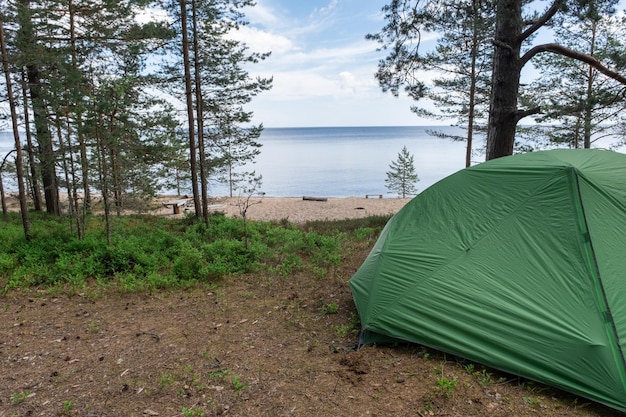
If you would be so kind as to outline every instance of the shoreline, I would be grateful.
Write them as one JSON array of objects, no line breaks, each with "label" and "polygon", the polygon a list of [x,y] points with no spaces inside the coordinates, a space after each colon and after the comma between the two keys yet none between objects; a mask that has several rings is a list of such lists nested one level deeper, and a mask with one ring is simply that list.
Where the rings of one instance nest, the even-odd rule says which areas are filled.
[{"label": "shoreline", "polygon": [[[379,215],[393,215],[413,198],[379,198],[376,194],[376,198],[356,197],[309,197],[305,196],[293,197],[254,197],[250,198],[246,215],[247,219],[262,221],[288,221],[292,223],[300,224],[309,221],[339,220],[361,218]],[[241,218],[241,203],[246,198],[230,197],[216,197],[211,199],[211,211],[222,212],[227,216],[235,218]],[[173,208],[163,207],[158,210],[158,215],[169,216],[182,216],[185,214],[173,214]]]},{"label": "shoreline", "polygon": [[[250,198],[246,215],[246,219],[261,221],[286,221],[297,224],[301,224],[310,221],[328,221],[392,215],[397,212],[413,198],[384,197],[378,194],[367,197],[341,197],[307,196],[282,197],[260,196]],[[247,199],[243,197],[210,197],[210,211],[217,212],[223,212],[226,216],[234,218],[241,218],[242,203]],[[191,207],[186,210],[181,209],[179,214],[175,214],[172,206],[166,206],[162,204],[172,200],[186,199],[191,201],[188,196],[166,195],[159,195],[150,203],[151,211],[154,215],[166,217],[184,217]],[[9,211],[19,211],[19,203],[14,192],[9,192],[5,194]],[[67,201],[67,195],[63,192],[62,201]]]}]

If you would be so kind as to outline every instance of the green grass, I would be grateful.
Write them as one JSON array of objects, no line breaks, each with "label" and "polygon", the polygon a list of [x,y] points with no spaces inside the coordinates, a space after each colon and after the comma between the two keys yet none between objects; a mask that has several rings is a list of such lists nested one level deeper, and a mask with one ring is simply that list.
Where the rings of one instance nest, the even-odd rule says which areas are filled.
[{"label": "green grass", "polygon": [[18,213],[11,213],[0,218],[0,293],[14,289],[58,287],[80,289],[94,282],[104,286],[115,285],[126,291],[137,291],[182,288],[200,283],[218,283],[223,277],[261,271],[287,279],[294,273],[308,271],[319,277],[323,278],[344,259],[351,242],[373,242],[389,218],[379,216],[370,218],[332,222],[310,222],[301,228],[286,222],[247,222],[248,241],[245,245],[245,232],[242,220],[228,218],[221,214],[214,215],[208,228],[201,221],[191,217],[180,219],[166,219],[154,216],[132,215],[112,218],[111,246],[107,246],[103,218],[98,216],[88,217],[84,239],[79,240],[65,217],[54,217],[40,213],[31,213],[31,240],[25,241]]}]

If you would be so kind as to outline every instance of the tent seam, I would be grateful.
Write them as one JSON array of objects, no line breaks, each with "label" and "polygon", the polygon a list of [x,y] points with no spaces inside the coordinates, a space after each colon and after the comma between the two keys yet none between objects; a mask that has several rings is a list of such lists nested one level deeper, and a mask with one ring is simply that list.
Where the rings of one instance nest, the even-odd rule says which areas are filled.
[{"label": "tent seam", "polygon": [[605,310],[603,319],[610,324],[614,339],[621,363],[622,372],[619,373],[621,378],[623,387],[626,393],[626,361],[617,329],[613,317],[606,293],[596,254],[590,232],[589,225],[587,221],[582,193],[580,187],[580,183],[579,179],[581,175],[580,171],[576,168],[571,167],[574,174],[575,186],[583,224],[586,237],[587,244],[589,248],[595,271],[595,275],[604,307]]}]

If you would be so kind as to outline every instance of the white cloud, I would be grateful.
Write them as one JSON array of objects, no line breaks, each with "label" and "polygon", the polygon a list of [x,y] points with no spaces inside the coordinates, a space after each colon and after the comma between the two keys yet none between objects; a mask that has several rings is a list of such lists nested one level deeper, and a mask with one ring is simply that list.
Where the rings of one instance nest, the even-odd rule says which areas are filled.
[{"label": "white cloud", "polygon": [[291,0],[258,0],[256,6],[246,11],[250,24],[231,36],[245,43],[255,52],[272,52],[269,58],[248,68],[251,76],[274,77],[273,88],[254,99],[249,107],[255,114],[255,120],[269,126],[358,125],[399,125],[418,124],[417,118],[410,111],[411,101],[405,97],[398,99],[382,92],[375,77],[377,62],[383,55],[376,51],[378,44],[365,40],[365,35],[382,27],[382,15],[366,9],[372,8],[356,1],[329,0],[317,3],[318,7],[309,6],[306,2],[291,3]]},{"label": "white cloud", "polygon": [[269,97],[287,100],[298,100],[310,97],[323,97],[331,95],[336,88],[336,84],[333,79],[312,71],[293,71],[289,72],[278,73],[274,74],[274,86],[272,90],[266,94]]},{"label": "white cloud", "polygon": [[344,71],[339,74],[340,84],[342,89],[355,89],[357,83],[356,82],[356,77],[351,72],[347,71]]},{"label": "white cloud", "polygon": [[361,95],[365,97],[370,96],[379,92],[378,86],[372,75],[373,71],[358,74],[348,71],[343,71],[338,75],[339,85],[340,89],[344,92],[350,93],[354,95]]},{"label": "white cloud", "polygon": [[278,16],[274,9],[267,6],[260,2],[256,2],[258,3],[253,7],[246,8],[245,13],[247,18],[252,24],[257,25],[261,25],[269,27],[279,25],[283,21],[280,16]]},{"label": "white cloud", "polygon": [[275,55],[283,55],[293,51],[297,51],[297,48],[291,40],[283,35],[274,34],[254,27],[245,26],[231,33],[230,37],[246,44],[252,51],[261,53],[270,52]]},{"label": "white cloud", "polygon": [[336,9],[339,4],[339,0],[331,0],[328,4],[328,6],[322,7],[318,9],[315,11],[325,15],[332,13]]}]

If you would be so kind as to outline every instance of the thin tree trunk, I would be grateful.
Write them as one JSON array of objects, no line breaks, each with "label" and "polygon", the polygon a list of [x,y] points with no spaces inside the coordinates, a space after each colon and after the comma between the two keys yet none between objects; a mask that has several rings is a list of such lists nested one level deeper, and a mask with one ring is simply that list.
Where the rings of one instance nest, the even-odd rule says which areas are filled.
[{"label": "thin tree trunk", "polygon": [[74,156],[74,148],[71,141],[71,127],[68,119],[67,136],[68,152],[70,171],[71,186],[67,186],[71,188],[71,197],[69,203],[71,205],[73,204],[75,216],[75,221],[77,229],[77,235],[79,240],[82,240],[84,236],[84,222],[83,215],[84,211],[81,209],[81,205],[78,193],[78,187],[76,179],[77,173],[76,175]]},{"label": "thin tree trunk", "polygon": [[2,175],[2,171],[0,168],[0,204],[2,208],[2,212],[3,216],[6,216],[8,212],[5,195],[3,182]]},{"label": "thin tree trunk", "polygon": [[233,168],[233,164],[231,154],[230,155],[231,150],[229,149],[228,165],[229,179],[229,195],[232,199],[233,195],[234,187]]},{"label": "thin tree trunk", "polygon": [[[589,64],[588,70],[586,92],[586,97],[584,109],[584,148],[588,150],[591,146],[592,116],[593,112],[590,100],[593,95],[593,83],[596,72],[594,68]],[[592,25],[589,56],[594,56],[595,52],[595,47],[596,31],[597,25],[593,21]]]},{"label": "thin tree trunk", "polygon": [[59,148],[62,155],[67,155],[63,159],[63,167],[65,175],[69,214],[75,223],[77,230],[77,236],[80,241],[83,237],[83,231],[81,217],[81,211],[79,200],[77,193],[76,177],[74,159],[74,151],[71,140],[72,134],[71,124],[70,124],[68,114],[64,115],[67,122],[66,134],[67,148],[66,150],[63,138],[63,132],[60,125],[60,120],[57,127],[58,131]]},{"label": "thin tree trunk", "polygon": [[471,64],[469,100],[468,127],[466,149],[466,157],[465,166],[470,168],[471,162],[475,116],[476,96],[477,83],[476,66],[478,50],[478,31],[477,27],[478,23],[478,8],[477,1],[472,1],[474,15],[472,19],[473,25],[472,39]]},{"label": "thin tree trunk", "polygon": [[4,33],[3,21],[0,17],[0,50],[6,82],[6,88],[10,109],[16,152],[16,169],[18,185],[20,206],[21,215],[25,238],[28,242],[30,238],[30,227],[24,180],[22,152],[21,144],[19,134],[16,108],[12,90],[11,79]]},{"label": "thin tree trunk", "polygon": [[198,130],[198,145],[200,169],[200,181],[201,193],[202,215],[207,228],[210,226],[210,220],[208,206],[208,186],[206,160],[206,151],[204,139],[204,123],[202,88],[200,76],[199,50],[198,43],[197,18],[196,9],[196,0],[191,0],[192,8],[193,45],[194,61],[194,74],[196,94],[196,115]]},{"label": "thin tree trunk", "polygon": [[80,155],[81,171],[81,181],[83,189],[83,210],[85,214],[90,214],[91,212],[92,201],[90,189],[89,172],[89,163],[87,151],[87,147],[84,135],[82,132],[82,116],[79,112],[77,116],[78,127],[77,125],[77,133],[79,144]]},{"label": "thin tree trunk", "polygon": [[111,169],[112,184],[111,187],[113,192],[114,202],[117,217],[120,217],[122,213],[122,187],[121,183],[117,153],[117,152],[112,145],[109,149],[109,153]]},{"label": "thin tree trunk", "polygon": [[[87,149],[84,136],[82,132],[82,109],[80,107],[76,113],[77,134],[80,152],[82,174],[83,196],[83,212],[87,213],[91,213],[91,197],[89,185],[88,170],[89,172]],[[76,42],[75,19],[75,14],[72,0],[68,0],[68,8],[70,12],[70,38],[72,54],[72,66],[75,72],[77,70],[77,51]]]},{"label": "thin tree trunk", "polygon": [[35,211],[40,212],[42,211],[41,191],[39,183],[37,169],[31,131],[30,128],[30,115],[28,111],[28,102],[26,85],[27,85],[25,72],[22,70],[22,89],[23,101],[25,129],[28,151],[28,158],[30,170],[32,187],[32,197]]},{"label": "thin tree trunk", "polygon": [[111,229],[110,212],[108,178],[108,173],[106,157],[106,149],[99,132],[99,128],[96,134],[97,138],[97,157],[99,181],[103,199],[105,223],[105,230],[107,246],[111,246]]},{"label": "thin tree trunk", "polygon": [[196,217],[200,217],[201,213],[201,206],[198,188],[198,177],[196,149],[195,130],[194,113],[192,83],[191,78],[191,64],[190,60],[187,17],[186,0],[179,0],[181,11],[181,21],[182,47],[183,57],[187,112],[190,155],[190,164],[194,205],[195,213]]}]

